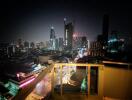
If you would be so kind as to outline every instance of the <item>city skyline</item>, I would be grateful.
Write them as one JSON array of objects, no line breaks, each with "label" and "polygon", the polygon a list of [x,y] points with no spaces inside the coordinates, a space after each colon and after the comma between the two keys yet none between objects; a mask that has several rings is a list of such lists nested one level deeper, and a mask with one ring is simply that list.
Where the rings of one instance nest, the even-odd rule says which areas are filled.
[{"label": "city skyline", "polygon": [[3,41],[13,41],[19,39],[17,38],[21,38],[25,40],[37,42],[35,41],[46,41],[50,39],[50,26],[54,26],[57,38],[65,36],[64,35],[64,24],[63,19],[67,17],[67,22],[75,22],[74,29],[74,33],[79,33],[87,36],[89,40],[95,40],[97,36],[97,35],[102,34],[102,24],[103,16],[104,14],[108,14],[110,19],[108,20],[110,21],[109,26],[109,32],[110,34],[112,30],[116,30],[123,33],[130,33],[132,32],[131,27],[131,21],[132,23],[131,16],[131,8],[129,2],[124,3],[122,2],[114,1],[110,1],[107,3],[106,1],[102,1],[98,2],[96,0],[87,2],[86,0],[81,1],[83,2],[78,1],[62,0],[47,0],[49,1],[45,1],[33,2],[34,1],[12,2],[3,2],[3,5],[0,10],[1,12],[1,28],[0,33],[2,34],[0,39],[1,43]]},{"label": "city skyline", "polygon": [[108,99],[113,100],[131,100],[132,96],[132,53],[132,31],[131,27],[132,19],[132,13],[131,15],[132,8],[131,3],[126,0],[122,2],[118,0],[49,0],[5,0],[0,3],[0,64],[0,100],[43,100],[41,99],[50,100],[87,100],[104,100]]}]

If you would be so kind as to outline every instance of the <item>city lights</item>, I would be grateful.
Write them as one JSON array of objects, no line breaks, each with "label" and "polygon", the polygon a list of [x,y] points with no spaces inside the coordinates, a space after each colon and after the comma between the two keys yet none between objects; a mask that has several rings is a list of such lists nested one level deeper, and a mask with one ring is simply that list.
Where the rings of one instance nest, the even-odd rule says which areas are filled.
[{"label": "city lights", "polygon": [[19,86],[21,88],[27,85],[32,82],[35,78],[33,78],[24,83]]},{"label": "city lights", "polygon": [[114,98],[113,100],[132,100],[132,31],[132,9],[131,3],[125,1],[121,2],[114,0],[104,1],[90,0],[41,0],[21,2],[12,2],[12,0],[1,0],[1,6],[0,13],[1,11],[0,22],[0,34],[1,32],[0,39],[0,100],[10,100],[12,96],[14,100],[33,100],[37,99],[42,100],[88,100],[104,100],[108,98]]}]

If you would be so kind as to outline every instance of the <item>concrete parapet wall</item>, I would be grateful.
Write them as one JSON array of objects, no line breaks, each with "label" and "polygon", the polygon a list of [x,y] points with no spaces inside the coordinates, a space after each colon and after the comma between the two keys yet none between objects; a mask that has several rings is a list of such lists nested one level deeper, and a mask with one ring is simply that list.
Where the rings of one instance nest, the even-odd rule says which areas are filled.
[{"label": "concrete parapet wall", "polygon": [[114,67],[109,67],[105,66],[104,69],[104,79],[102,84],[104,84],[103,89],[104,96],[108,97],[117,98],[118,98],[122,100],[132,100],[132,70],[125,69]]}]

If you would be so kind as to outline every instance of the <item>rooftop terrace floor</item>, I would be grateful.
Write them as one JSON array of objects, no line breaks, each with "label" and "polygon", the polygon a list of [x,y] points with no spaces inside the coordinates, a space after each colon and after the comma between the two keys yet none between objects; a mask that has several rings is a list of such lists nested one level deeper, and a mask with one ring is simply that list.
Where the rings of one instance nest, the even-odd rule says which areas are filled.
[{"label": "rooftop terrace floor", "polygon": [[61,95],[57,93],[53,93],[55,94],[52,94],[51,98],[47,100],[122,100],[120,99],[112,98],[108,97],[104,97],[102,98],[98,96],[94,95],[87,96],[86,94],[72,93],[64,93],[61,97]]},{"label": "rooftop terrace floor", "polygon": [[54,93],[52,96],[52,100],[103,100],[98,98],[100,97],[96,96],[89,96],[88,98],[88,96],[84,94],[80,94],[68,93],[64,94],[61,96],[60,94]]}]

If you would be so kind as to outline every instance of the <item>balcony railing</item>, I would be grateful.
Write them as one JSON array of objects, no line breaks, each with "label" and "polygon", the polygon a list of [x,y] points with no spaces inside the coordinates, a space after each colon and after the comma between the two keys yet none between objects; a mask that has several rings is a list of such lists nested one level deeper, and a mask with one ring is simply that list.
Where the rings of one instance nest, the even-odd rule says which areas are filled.
[{"label": "balcony railing", "polygon": [[91,74],[91,69],[94,68],[98,68],[98,72],[99,71],[97,76],[99,76],[96,78],[99,78],[97,84],[98,85],[97,88],[98,86],[97,92],[98,90],[97,94],[98,93],[97,95],[103,97],[103,78],[104,74],[103,76],[103,71],[102,71],[104,67],[104,65],[102,64],[90,64],[76,63],[55,63],[53,68],[53,72],[52,76],[53,74],[52,78],[53,82],[52,80],[52,91],[54,94],[55,90],[54,92],[55,83],[56,75],[55,76],[56,72],[55,73],[56,69],[59,69],[59,73],[56,73],[59,74],[60,78],[60,94],[62,97],[63,93],[63,71],[66,66],[68,69],[69,70],[66,70],[68,74],[70,74],[69,69],[71,67],[78,67],[79,65],[79,68],[86,68],[87,82],[87,88],[88,86],[87,91],[87,95],[89,96],[91,92],[91,88],[90,90],[91,84],[91,76],[90,72]]}]

